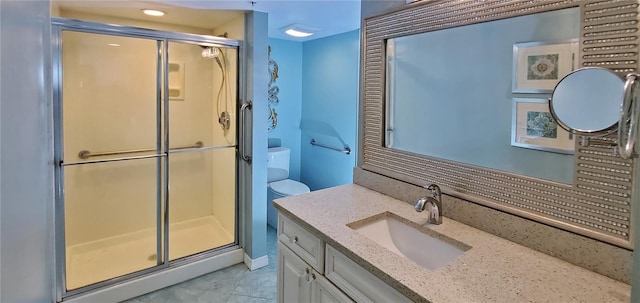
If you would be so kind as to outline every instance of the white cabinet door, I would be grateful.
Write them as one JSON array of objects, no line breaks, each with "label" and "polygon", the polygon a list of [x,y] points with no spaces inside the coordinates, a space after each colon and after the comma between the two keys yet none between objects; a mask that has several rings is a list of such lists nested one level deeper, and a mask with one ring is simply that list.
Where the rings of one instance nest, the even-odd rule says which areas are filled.
[{"label": "white cabinet door", "polygon": [[298,256],[280,242],[278,242],[278,273],[277,281],[278,303],[300,303],[311,302],[311,272],[314,270]]},{"label": "white cabinet door", "polygon": [[352,300],[324,277],[316,272],[311,275],[312,284],[311,285],[311,303],[354,303],[354,301]]}]

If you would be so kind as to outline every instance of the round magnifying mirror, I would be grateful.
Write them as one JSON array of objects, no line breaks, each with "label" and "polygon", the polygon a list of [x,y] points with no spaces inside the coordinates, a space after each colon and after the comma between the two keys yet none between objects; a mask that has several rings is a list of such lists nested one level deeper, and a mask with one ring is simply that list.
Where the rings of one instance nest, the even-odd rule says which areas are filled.
[{"label": "round magnifying mirror", "polygon": [[604,135],[615,131],[620,117],[620,112],[624,91],[624,82],[622,78],[610,70],[602,68],[584,68],[573,71],[562,79],[556,86],[550,99],[550,112],[558,124],[568,131],[581,135]]}]

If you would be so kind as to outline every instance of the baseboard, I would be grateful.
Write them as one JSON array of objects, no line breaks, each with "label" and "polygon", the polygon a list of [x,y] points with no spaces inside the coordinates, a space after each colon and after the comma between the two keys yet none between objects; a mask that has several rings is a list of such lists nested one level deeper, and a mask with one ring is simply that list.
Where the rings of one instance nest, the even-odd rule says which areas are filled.
[{"label": "baseboard", "polygon": [[236,249],[216,256],[173,268],[154,273],[134,280],[92,292],[88,294],[71,297],[64,300],[65,303],[89,303],[118,302],[129,299],[166,287],[224,268],[233,265],[241,263],[243,254],[246,256],[243,249]]},{"label": "baseboard", "polygon": [[266,255],[255,259],[251,259],[245,252],[244,257],[244,262],[247,267],[252,271],[269,265],[268,256]]}]

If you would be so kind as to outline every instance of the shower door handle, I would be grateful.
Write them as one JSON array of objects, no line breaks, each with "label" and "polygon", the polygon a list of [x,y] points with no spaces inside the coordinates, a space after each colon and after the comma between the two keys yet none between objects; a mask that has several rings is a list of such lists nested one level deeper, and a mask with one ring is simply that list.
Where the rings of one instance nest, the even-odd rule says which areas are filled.
[{"label": "shower door handle", "polygon": [[251,163],[251,155],[246,153],[245,149],[247,144],[246,140],[248,136],[246,132],[247,127],[246,126],[247,121],[246,118],[246,111],[252,108],[252,101],[248,100],[247,102],[243,103],[240,109],[240,143],[239,150],[240,156],[245,162]]}]

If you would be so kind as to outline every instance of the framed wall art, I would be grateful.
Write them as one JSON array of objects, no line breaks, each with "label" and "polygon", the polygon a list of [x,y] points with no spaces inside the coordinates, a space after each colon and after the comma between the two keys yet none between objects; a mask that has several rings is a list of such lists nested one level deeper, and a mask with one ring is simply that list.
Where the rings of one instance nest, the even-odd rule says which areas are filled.
[{"label": "framed wall art", "polygon": [[575,141],[572,134],[558,126],[549,111],[548,99],[528,98],[513,98],[513,105],[511,145],[513,146],[540,150],[566,154],[573,154]]},{"label": "framed wall art", "polygon": [[568,40],[551,42],[536,42],[518,43],[513,45],[513,93],[551,93],[556,84],[566,75],[577,67],[578,60],[577,56],[579,43],[577,38]]}]

